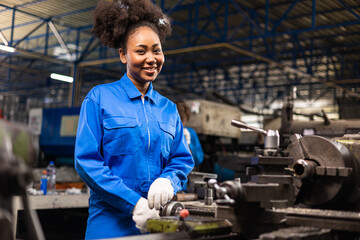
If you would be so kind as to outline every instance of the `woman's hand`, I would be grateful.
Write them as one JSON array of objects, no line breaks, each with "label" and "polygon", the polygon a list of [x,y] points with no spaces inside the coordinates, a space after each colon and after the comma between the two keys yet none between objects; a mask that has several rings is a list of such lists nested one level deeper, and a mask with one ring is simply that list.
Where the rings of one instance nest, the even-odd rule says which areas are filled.
[{"label": "woman's hand", "polygon": [[157,178],[151,185],[149,189],[148,196],[148,200],[149,208],[151,209],[156,208],[154,209],[159,210],[161,206],[165,205],[168,201],[172,199],[174,195],[174,189],[169,179],[163,178]]},{"label": "woman's hand", "polygon": [[135,223],[136,223],[136,227],[140,230],[141,233],[146,233],[147,231],[147,220],[151,218],[159,218],[159,216],[158,212],[154,209],[150,209],[148,205],[148,201],[145,198],[141,197],[135,206],[133,210],[133,214],[132,218]]}]

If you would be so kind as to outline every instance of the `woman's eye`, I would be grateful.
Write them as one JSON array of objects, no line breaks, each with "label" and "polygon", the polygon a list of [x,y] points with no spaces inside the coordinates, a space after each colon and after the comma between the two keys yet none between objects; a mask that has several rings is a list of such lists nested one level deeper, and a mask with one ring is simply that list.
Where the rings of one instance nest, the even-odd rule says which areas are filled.
[{"label": "woman's eye", "polygon": [[137,50],[136,52],[140,54],[144,54],[146,52],[143,50]]},{"label": "woman's eye", "polygon": [[159,49],[154,50],[155,53],[161,53],[161,50]]}]

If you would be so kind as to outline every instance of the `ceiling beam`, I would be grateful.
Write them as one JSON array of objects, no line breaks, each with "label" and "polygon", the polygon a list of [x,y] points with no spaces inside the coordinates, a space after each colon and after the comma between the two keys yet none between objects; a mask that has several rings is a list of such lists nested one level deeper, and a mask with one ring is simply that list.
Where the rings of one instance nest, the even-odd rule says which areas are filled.
[{"label": "ceiling beam", "polygon": [[18,70],[30,73],[42,75],[50,75],[50,72],[49,72],[42,70],[38,70],[31,68],[24,67],[19,65],[12,64],[0,61],[0,65],[9,68],[16,70]]},{"label": "ceiling beam", "polygon": [[[276,66],[282,70],[287,73],[293,73],[299,75],[297,76],[302,76],[330,87],[340,89],[349,95],[355,97],[360,98],[360,94],[352,92],[348,89],[341,86],[337,85],[337,82],[332,81],[328,81],[310,74],[300,71],[299,70],[268,58],[258,54],[238,47],[228,43],[216,43],[214,44],[210,44],[206,45],[189,47],[185,48],[166,51],[166,55],[182,54],[185,53],[216,48],[224,47],[232,50],[235,52],[243,54],[254,58],[260,61],[268,63],[272,65]],[[111,58],[107,59],[104,59],[91,61],[80,63],[80,66],[88,66],[101,64],[108,63],[118,62],[120,58]]]}]

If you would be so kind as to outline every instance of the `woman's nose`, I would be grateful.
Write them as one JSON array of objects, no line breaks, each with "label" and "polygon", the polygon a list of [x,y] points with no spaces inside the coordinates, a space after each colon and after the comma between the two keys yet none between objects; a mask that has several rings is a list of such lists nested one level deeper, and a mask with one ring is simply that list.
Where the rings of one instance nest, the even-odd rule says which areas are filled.
[{"label": "woman's nose", "polygon": [[156,63],[156,60],[153,54],[149,54],[146,59],[146,62],[150,64],[152,64]]}]

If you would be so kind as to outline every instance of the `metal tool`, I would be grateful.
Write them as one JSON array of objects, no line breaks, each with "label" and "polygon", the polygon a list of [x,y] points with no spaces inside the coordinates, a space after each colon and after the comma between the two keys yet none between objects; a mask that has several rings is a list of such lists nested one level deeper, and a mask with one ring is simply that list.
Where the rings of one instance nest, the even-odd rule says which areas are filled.
[{"label": "metal tool", "polygon": [[182,202],[185,201],[193,201],[198,199],[198,197],[196,193],[178,193],[174,196],[173,200]]},{"label": "metal tool", "polygon": [[277,149],[279,148],[280,140],[279,132],[276,130],[265,130],[252,126],[249,125],[239,120],[232,120],[231,123],[231,125],[236,127],[241,128],[249,129],[262,134],[265,136],[265,146],[264,144],[265,149]]},{"label": "metal tool", "polygon": [[[220,205],[232,205],[236,204],[234,199],[238,198],[241,194],[241,186],[242,185],[237,182],[233,181],[227,181],[223,183],[220,185],[218,184],[216,179],[210,179],[208,182],[208,186],[216,190],[216,194],[218,198],[215,202]],[[228,187],[227,183],[229,183],[230,182],[235,184],[235,186]]]},{"label": "metal tool", "polygon": [[204,202],[205,205],[212,205],[213,203],[213,189],[209,188],[208,187],[205,191],[205,195]]},{"label": "metal tool", "polygon": [[194,193],[197,195],[198,199],[204,199],[205,197],[205,193],[207,186],[207,180],[213,178],[217,179],[217,174],[200,172],[191,172],[188,176],[188,181],[187,192],[190,193]]},{"label": "metal tool", "polygon": [[175,201],[171,201],[164,205],[165,206],[160,207],[160,216],[177,216],[183,208],[184,210],[185,208],[185,206],[180,202]]}]

